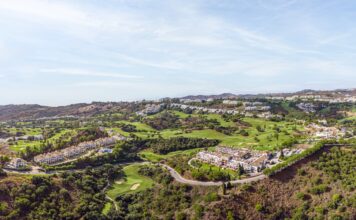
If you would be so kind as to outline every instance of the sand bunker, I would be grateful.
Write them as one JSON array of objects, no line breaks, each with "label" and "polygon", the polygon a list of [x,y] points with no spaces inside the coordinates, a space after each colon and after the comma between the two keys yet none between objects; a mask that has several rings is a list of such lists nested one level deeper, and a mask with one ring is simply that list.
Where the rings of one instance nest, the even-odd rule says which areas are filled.
[{"label": "sand bunker", "polygon": [[138,183],[134,184],[133,184],[130,189],[131,190],[135,190],[141,185]]},{"label": "sand bunker", "polygon": [[123,184],[124,181],[120,180],[119,181],[115,181],[115,184],[119,184],[117,185]]}]

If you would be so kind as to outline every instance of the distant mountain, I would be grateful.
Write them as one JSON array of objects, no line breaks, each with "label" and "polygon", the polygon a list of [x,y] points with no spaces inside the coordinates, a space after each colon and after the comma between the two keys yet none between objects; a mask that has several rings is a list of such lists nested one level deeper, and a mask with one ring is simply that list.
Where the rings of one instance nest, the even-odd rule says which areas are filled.
[{"label": "distant mountain", "polygon": [[206,100],[210,98],[217,99],[223,99],[244,98],[262,98],[268,96],[283,96],[304,95],[332,95],[330,96],[346,95],[346,94],[354,96],[356,95],[356,89],[347,89],[325,90],[319,90],[306,89],[299,91],[295,92],[283,93],[284,92],[278,93],[272,93],[250,94],[238,94],[238,95],[230,93],[225,93],[218,95],[191,95],[183,97],[180,98],[183,99],[195,99]]},{"label": "distant mountain", "polygon": [[224,94],[216,95],[191,95],[180,98],[183,99],[190,99],[194,100],[195,99],[206,100],[211,98],[216,99],[222,99],[237,98],[238,96],[234,94],[230,93],[222,93]]},{"label": "distant mountain", "polygon": [[[17,120],[27,120],[43,118],[60,117],[86,117],[102,113],[113,112],[127,108],[132,112],[137,106],[136,104],[141,102],[94,102],[89,104],[85,103],[81,103],[64,106],[55,107],[43,106],[34,104],[32,105],[6,105],[0,106],[0,121]],[[230,93],[225,93],[217,95],[191,95],[180,98],[183,99],[195,99],[206,100],[211,98],[214,99],[223,99],[246,98],[262,98],[268,96],[280,96],[303,95],[325,95],[330,97],[351,96],[356,96],[356,89],[342,89],[327,91],[320,91],[308,89],[292,93],[281,93],[259,94],[245,94],[237,95]]]},{"label": "distant mountain", "polygon": [[0,121],[15,120],[26,120],[42,118],[57,117],[78,116],[76,117],[86,116],[90,116],[98,113],[107,112],[111,110],[119,109],[119,103],[108,103],[96,102],[89,104],[84,103],[74,104],[66,106],[52,107],[36,105],[6,105],[0,106]]}]

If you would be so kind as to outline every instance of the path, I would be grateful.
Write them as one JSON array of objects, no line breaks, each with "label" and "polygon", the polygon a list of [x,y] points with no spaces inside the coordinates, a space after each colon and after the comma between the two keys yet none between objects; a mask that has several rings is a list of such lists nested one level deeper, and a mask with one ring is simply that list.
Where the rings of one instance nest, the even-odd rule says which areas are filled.
[{"label": "path", "polygon": [[105,194],[105,198],[109,200],[114,204],[116,212],[117,211],[119,210],[118,207],[117,203],[110,197],[106,195]]},{"label": "path", "polygon": [[105,193],[107,189],[111,186],[109,179],[107,179],[107,184],[104,189],[103,188],[101,192],[105,194],[105,197],[107,199],[111,201],[114,205],[116,211],[118,211],[118,207],[114,199],[113,199],[107,195]]},{"label": "path", "polygon": [[[225,182],[219,181],[199,181],[195,180],[187,179],[183,177],[176,171],[171,167],[165,164],[159,163],[157,164],[167,169],[172,177],[178,182],[184,184],[196,186],[219,186],[223,184]],[[232,184],[237,184],[248,183],[258,181],[267,178],[267,176],[266,176],[262,174],[259,175],[239,180],[235,180],[229,182]],[[4,171],[8,173],[27,174],[50,174],[59,173],[62,171],[55,171],[44,173],[46,172],[40,172],[40,171],[37,166],[36,168],[38,169],[33,169],[30,171],[20,171],[10,170],[4,169]],[[71,170],[65,170],[71,172],[81,171],[83,169],[75,169]],[[130,162],[126,163],[123,163],[119,165],[128,165],[134,163],[138,163],[136,162]],[[148,162],[141,162],[143,164]],[[111,198],[109,200],[113,201]]]}]

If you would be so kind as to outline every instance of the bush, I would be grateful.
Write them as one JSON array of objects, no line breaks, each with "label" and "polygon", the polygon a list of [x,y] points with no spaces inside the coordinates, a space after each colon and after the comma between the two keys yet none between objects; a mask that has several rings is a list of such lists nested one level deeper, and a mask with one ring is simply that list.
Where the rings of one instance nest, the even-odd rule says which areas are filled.
[{"label": "bush", "polygon": [[297,175],[304,176],[307,174],[305,170],[303,169],[298,169],[297,173],[299,174]]},{"label": "bush", "polygon": [[240,132],[241,135],[244,136],[249,136],[249,133],[245,130],[243,128]]},{"label": "bush", "polygon": [[264,208],[260,203],[257,203],[255,207],[255,210],[259,212],[262,212]]},{"label": "bush", "polygon": [[314,208],[315,211],[320,214],[323,215],[326,213],[326,209],[322,207],[318,206]]},{"label": "bush", "polygon": [[209,193],[206,195],[204,200],[206,201],[204,202],[210,202],[217,201],[219,200],[219,196],[216,192],[212,192],[210,193]]},{"label": "bush", "polygon": [[310,192],[311,193],[315,195],[319,195],[327,191],[328,190],[328,186],[324,184],[321,184],[313,187],[309,190]]},{"label": "bush", "polygon": [[252,185],[251,185],[247,183],[245,185],[244,183],[241,187],[241,190],[244,191],[249,191],[253,189]]},{"label": "bush", "polygon": [[305,200],[307,197],[305,196],[307,195],[302,192],[297,192],[296,195],[297,198],[301,200]]}]

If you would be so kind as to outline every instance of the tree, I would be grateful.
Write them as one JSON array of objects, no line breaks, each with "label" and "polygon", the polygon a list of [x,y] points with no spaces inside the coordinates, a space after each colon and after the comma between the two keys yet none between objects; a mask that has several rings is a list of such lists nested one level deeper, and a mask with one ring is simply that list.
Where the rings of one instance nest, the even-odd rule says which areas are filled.
[{"label": "tree", "polygon": [[245,172],[243,167],[240,163],[237,170],[237,175],[240,176],[244,174]]},{"label": "tree", "polygon": [[228,211],[227,216],[227,220],[234,220],[235,219],[233,215],[232,211]]}]

